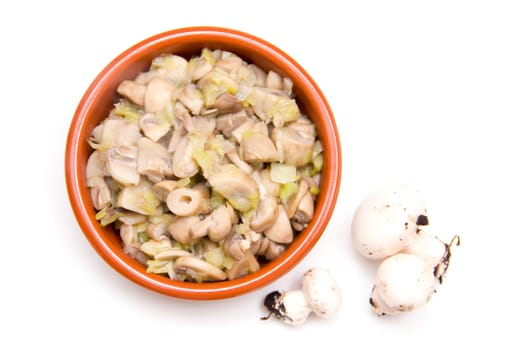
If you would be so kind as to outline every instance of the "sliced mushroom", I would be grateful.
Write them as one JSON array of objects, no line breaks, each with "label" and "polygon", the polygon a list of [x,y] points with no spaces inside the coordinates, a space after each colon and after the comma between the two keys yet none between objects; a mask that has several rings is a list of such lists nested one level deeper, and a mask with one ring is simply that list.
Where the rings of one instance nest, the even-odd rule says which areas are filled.
[{"label": "sliced mushroom", "polygon": [[162,238],[167,236],[168,232],[167,227],[168,229],[168,224],[164,223],[149,223],[146,227],[146,234],[150,237],[156,240],[161,240]]},{"label": "sliced mushroom", "polygon": [[195,84],[186,84],[178,95],[177,98],[184,106],[190,110],[193,115],[198,115],[201,111],[203,107],[204,103],[203,96],[199,89],[198,90]]},{"label": "sliced mushroom", "polygon": [[144,106],[144,100],[146,88],[145,85],[137,83],[138,82],[127,80],[123,80],[119,85],[117,89],[118,93],[132,101],[134,103],[140,106]]},{"label": "sliced mushroom", "polygon": [[223,245],[225,252],[235,260],[239,261],[243,258],[246,252],[250,250],[253,242],[249,239],[242,233],[239,231],[242,231],[238,225],[235,225],[231,232],[226,238]]},{"label": "sliced mushroom", "polygon": [[268,88],[278,90],[282,90],[283,86],[283,81],[280,75],[276,73],[273,71],[269,71],[266,76],[266,81],[265,86]]},{"label": "sliced mushroom", "polygon": [[237,279],[251,273],[258,271],[260,268],[260,264],[251,252],[247,251],[243,258],[240,260],[235,262],[231,268],[227,270],[227,275],[229,280]]},{"label": "sliced mushroom", "polygon": [[277,201],[275,197],[268,196],[262,198],[259,202],[258,206],[254,215],[250,222],[250,226],[254,231],[258,232],[262,232],[269,229],[274,224],[277,219],[278,215],[278,206]]},{"label": "sliced mushroom", "polygon": [[232,113],[221,115],[216,118],[216,130],[222,133],[226,137],[228,138],[232,136],[232,132],[241,125],[247,121],[249,117],[246,113],[246,110],[242,110],[236,113]]},{"label": "sliced mushroom", "polygon": [[168,195],[166,199],[166,204],[169,210],[176,215],[181,216],[191,216],[199,214],[203,206],[205,198],[202,191],[189,188],[178,188],[171,191]]},{"label": "sliced mushroom", "polygon": [[287,244],[293,242],[293,231],[288,217],[286,211],[282,205],[278,205],[278,215],[276,220],[272,226],[264,232],[265,236],[277,243]]},{"label": "sliced mushroom", "polygon": [[294,216],[293,217],[294,221],[296,221],[305,224],[309,223],[312,220],[314,212],[314,202],[312,192],[308,191],[302,199]]},{"label": "sliced mushroom", "polygon": [[117,198],[117,206],[140,214],[149,215],[159,215],[162,210],[161,203],[154,194],[151,184],[144,181],[134,186],[125,186],[120,192]]},{"label": "sliced mushroom", "polygon": [[153,186],[153,189],[154,193],[159,200],[165,202],[168,195],[171,191],[177,188],[179,184],[177,181],[173,180],[166,180],[155,183]]},{"label": "sliced mushroom", "polygon": [[134,245],[124,245],[123,250],[123,252],[131,258],[139,262],[144,265],[146,265],[149,258],[140,248]]},{"label": "sliced mushroom", "polygon": [[131,212],[127,212],[127,213],[123,215],[118,218],[119,221],[126,225],[136,225],[141,224],[146,222],[148,218],[147,216],[142,214]]},{"label": "sliced mushroom", "polygon": [[161,181],[164,177],[172,174],[171,157],[166,148],[158,143],[153,141],[143,136],[138,142],[138,155],[137,170],[139,174],[145,175],[156,182]]},{"label": "sliced mushroom", "polygon": [[157,260],[169,260],[176,259],[180,257],[188,256],[192,256],[193,255],[189,252],[183,249],[177,248],[173,248],[159,252],[154,255],[154,259]]},{"label": "sliced mushroom", "polygon": [[131,245],[135,240],[137,234],[136,229],[133,225],[124,224],[120,226],[119,233],[121,239],[123,244],[126,246],[127,245]]},{"label": "sliced mushroom", "polygon": [[211,118],[199,116],[192,116],[187,115],[182,120],[185,128],[189,133],[201,135],[207,137],[211,136],[214,132],[216,122],[215,118]]},{"label": "sliced mushroom", "polygon": [[264,87],[266,84],[266,74],[261,68],[254,64],[249,64],[248,67],[254,74],[256,78],[256,81],[254,85],[260,87]]},{"label": "sliced mushroom", "polygon": [[287,214],[290,219],[294,216],[301,201],[309,189],[309,186],[306,180],[302,179],[299,182],[299,187],[296,193],[289,198],[286,204]]},{"label": "sliced mushroom", "polygon": [[145,113],[139,120],[139,125],[144,135],[154,141],[158,141],[170,131],[172,127],[171,122],[165,117],[158,113]]},{"label": "sliced mushroom", "polygon": [[227,92],[225,92],[218,96],[214,102],[210,107],[217,108],[220,114],[228,113],[232,113],[239,112],[242,108],[242,102],[234,96]]},{"label": "sliced mushroom", "polygon": [[192,58],[189,60],[187,68],[191,81],[196,81],[202,78],[206,74],[213,69],[213,64],[202,55],[197,57]]},{"label": "sliced mushroom", "polygon": [[107,150],[107,169],[113,179],[124,185],[137,185],[140,180],[140,175],[137,170],[137,163],[138,151],[137,147],[117,147]]},{"label": "sliced mushroom", "polygon": [[239,70],[243,63],[243,60],[238,56],[230,52],[223,51],[221,59],[217,60],[216,64],[216,68],[217,67],[229,73],[235,73]]},{"label": "sliced mushroom", "polygon": [[196,239],[203,237],[207,235],[211,241],[218,242],[222,240],[227,237],[231,230],[232,226],[232,219],[229,211],[226,205],[221,205],[203,220],[199,223],[195,225],[191,228],[191,233],[192,237]]},{"label": "sliced mushroom", "polygon": [[182,120],[178,119],[176,119],[173,123],[173,130],[171,134],[171,137],[169,141],[167,149],[168,149],[168,152],[172,153],[176,151],[182,139],[187,133],[187,132],[182,122]]},{"label": "sliced mushroom", "polygon": [[173,155],[172,162],[173,174],[180,178],[185,178],[190,177],[196,175],[199,171],[199,167],[195,160],[193,159],[192,154],[192,148],[190,140],[188,134],[182,137],[176,150]]},{"label": "sliced mushroom", "polygon": [[185,216],[174,217],[176,218],[168,225],[168,231],[175,241],[176,241],[183,245],[192,243],[193,239],[190,233],[191,227],[192,227],[200,222],[199,216],[191,216],[183,217]]},{"label": "sliced mushroom", "polygon": [[178,55],[172,54],[162,54],[162,55],[155,57],[152,61],[150,72],[158,72],[162,76],[172,81],[177,85],[181,85],[189,81],[189,76],[187,68],[188,62],[185,58]]},{"label": "sliced mushroom", "polygon": [[275,144],[278,150],[282,152],[283,160],[286,164],[292,165],[298,167],[303,166],[312,161],[314,143],[316,138],[308,136],[306,137],[296,130],[288,127],[282,127],[272,129],[271,137]]},{"label": "sliced mushroom", "polygon": [[219,171],[211,175],[208,180],[213,190],[222,195],[236,209],[242,212],[244,212],[257,207],[259,197],[259,192],[258,187],[254,180],[240,169],[233,165],[228,165]]},{"label": "sliced mushroom", "polygon": [[108,119],[104,121],[102,130],[100,132],[97,138],[100,138],[100,146],[106,149],[114,147],[132,147],[136,146],[136,143],[141,136],[139,127],[137,124],[128,122],[126,119],[120,118],[116,118],[114,119]]},{"label": "sliced mushroom", "polygon": [[280,158],[279,152],[270,138],[260,133],[254,133],[247,137],[244,137],[241,142],[240,148],[243,159],[248,162],[277,162]]},{"label": "sliced mushroom", "polygon": [[267,167],[259,172],[259,176],[263,185],[268,193],[268,196],[279,197],[280,185],[279,183],[274,182],[271,178],[271,169]]},{"label": "sliced mushroom", "polygon": [[176,259],[173,265],[174,270],[179,273],[183,273],[186,274],[198,282],[209,281],[217,281],[224,280],[228,277],[225,272],[211,264],[205,261],[193,256],[184,256]]},{"label": "sliced mushroom", "polygon": [[264,253],[265,258],[270,261],[271,261],[277,258],[282,255],[282,254],[286,248],[286,245],[277,243],[273,241],[269,240],[269,243],[265,252]]},{"label": "sliced mushroom", "polygon": [[230,161],[240,169],[247,174],[250,174],[253,170],[253,168],[247,163],[240,158],[238,153],[237,152],[236,148],[232,147],[225,153]]},{"label": "sliced mushroom", "polygon": [[167,102],[171,101],[171,93],[175,90],[176,86],[172,81],[165,79],[156,77],[151,79],[146,86],[144,101],[144,107],[146,112],[152,112],[154,113],[163,110],[165,107]]},{"label": "sliced mushroom", "polygon": [[90,194],[93,205],[96,210],[100,210],[107,207],[111,204],[111,196],[112,198],[111,192],[107,184],[102,177],[98,176],[93,176],[88,181],[88,185],[90,189]]},{"label": "sliced mushroom", "polygon": [[90,187],[89,180],[94,177],[102,177],[110,175],[107,170],[106,165],[106,153],[96,150],[92,153],[91,153],[88,159],[86,167],[86,174],[88,182],[88,186]]}]

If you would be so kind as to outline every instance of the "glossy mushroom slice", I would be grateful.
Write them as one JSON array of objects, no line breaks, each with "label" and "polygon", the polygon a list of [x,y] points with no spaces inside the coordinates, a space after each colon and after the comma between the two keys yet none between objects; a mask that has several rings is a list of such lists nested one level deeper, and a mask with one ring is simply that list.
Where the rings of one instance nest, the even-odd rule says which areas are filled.
[{"label": "glossy mushroom slice", "polygon": [[294,236],[292,228],[285,209],[282,205],[278,205],[278,215],[276,220],[272,226],[264,232],[265,236],[277,243],[282,243],[287,244],[292,242]]},{"label": "glossy mushroom slice", "polygon": [[158,182],[162,181],[164,177],[172,174],[171,157],[166,148],[160,144],[145,137],[143,137],[138,140],[138,154],[137,169],[138,173],[146,176],[154,182]]},{"label": "glossy mushroom slice", "polygon": [[177,258],[173,264],[173,268],[176,273],[180,273],[188,275],[192,279],[198,282],[211,281],[218,281],[227,279],[227,275],[224,271],[213,265],[205,261],[193,256],[183,256],[178,258]]},{"label": "glossy mushroom slice", "polygon": [[208,180],[213,190],[222,195],[236,209],[242,212],[249,211],[257,206],[259,199],[259,190],[257,185],[253,179],[237,167],[233,165],[228,165],[216,173],[211,175]]}]

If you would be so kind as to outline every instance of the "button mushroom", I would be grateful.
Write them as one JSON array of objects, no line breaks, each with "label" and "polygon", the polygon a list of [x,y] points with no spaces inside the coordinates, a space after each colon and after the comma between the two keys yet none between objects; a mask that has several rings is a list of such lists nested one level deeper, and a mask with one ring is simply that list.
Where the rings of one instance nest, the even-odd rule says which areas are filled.
[{"label": "button mushroom", "polygon": [[120,192],[117,198],[117,206],[140,214],[149,215],[158,215],[160,210],[162,212],[161,203],[155,195],[152,188],[151,184],[144,181],[142,181],[135,186],[125,186]]},{"label": "button mushroom", "polygon": [[204,103],[203,96],[199,89],[193,84],[186,84],[176,98],[185,105],[184,106],[190,110],[193,115],[198,115],[202,109]]},{"label": "button mushroom", "polygon": [[259,192],[258,187],[254,180],[237,167],[233,165],[228,165],[216,173],[211,175],[208,180],[213,190],[223,196],[236,209],[242,212],[245,212],[254,208],[257,206],[259,198]]},{"label": "button mushroom", "polygon": [[144,134],[146,136],[153,141],[157,141],[167,134],[171,130],[172,126],[170,120],[163,115],[159,113],[144,113],[139,120],[139,125],[141,130]]},{"label": "button mushroom", "polygon": [[360,254],[368,259],[383,259],[400,251],[405,247],[411,236],[416,234],[419,225],[428,225],[424,200],[418,191],[406,185],[390,185],[373,192],[362,201],[355,212],[351,226],[353,243]]},{"label": "button mushroom", "polygon": [[199,223],[192,227],[191,231],[193,238],[199,238],[207,236],[213,241],[218,242],[223,240],[230,233],[232,226],[232,218],[229,210],[226,205],[221,205],[210,214],[203,220]]},{"label": "button mushroom", "polygon": [[424,306],[431,298],[435,292],[435,280],[432,267],[419,257],[411,254],[399,253],[384,260],[379,266],[377,271],[375,284],[372,290],[372,294],[370,298],[370,303],[377,315],[388,315],[410,311]]},{"label": "button mushroom", "polygon": [[271,139],[267,136],[260,133],[254,133],[247,136],[243,137],[240,147],[241,153],[244,160],[248,162],[275,162],[279,160],[280,156],[274,144]]},{"label": "button mushroom", "polygon": [[327,269],[319,268],[312,268],[303,274],[302,289],[298,290],[287,291],[283,293],[276,291],[269,293],[264,300],[264,304],[269,311],[269,315],[262,317],[263,321],[267,319],[272,315],[290,325],[296,326],[304,323],[312,311],[318,316],[322,318],[328,318],[334,316],[341,306],[341,292],[335,280],[332,275]]},{"label": "button mushroom", "polygon": [[251,252],[247,251],[241,259],[233,264],[231,268],[226,271],[229,280],[237,279],[251,273],[258,271],[260,268],[260,264]]}]

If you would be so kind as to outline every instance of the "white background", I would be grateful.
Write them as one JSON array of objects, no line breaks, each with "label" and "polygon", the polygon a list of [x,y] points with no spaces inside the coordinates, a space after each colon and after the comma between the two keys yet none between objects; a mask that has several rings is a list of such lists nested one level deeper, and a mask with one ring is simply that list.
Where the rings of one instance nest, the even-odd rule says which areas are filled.
[{"label": "white background", "polygon": [[[433,349],[484,346],[504,348],[523,348],[524,243],[525,171],[523,167],[525,100],[525,4],[521,1],[258,1],[125,1],[30,1],[3,2],[0,6],[1,79],[1,215],[0,349],[39,348],[99,348],[156,349],[197,348],[252,349],[316,347],[349,348]],[[320,85],[333,109],[342,141],[343,177],[336,209],[323,237],[302,263],[284,277],[258,291],[232,299],[209,302],[194,302],[166,297],[133,284],[106,265],[83,236],[72,213],[66,193],[63,164],[66,135],[74,110],[88,85],[110,60],[138,41],[165,30],[194,25],[216,25],[242,30],[270,41],[296,59]],[[447,280],[427,306],[413,313],[387,318],[376,318],[367,302],[373,282],[374,266],[356,255],[350,240],[351,217],[360,200],[373,189],[399,181],[418,187],[427,201],[431,222],[444,241],[459,233],[463,244],[455,250]],[[342,309],[333,319],[322,320],[312,317],[301,327],[293,328],[275,320],[261,321],[263,297],[270,291],[298,288],[303,271],[313,266],[328,267],[337,278],[344,297]]]}]

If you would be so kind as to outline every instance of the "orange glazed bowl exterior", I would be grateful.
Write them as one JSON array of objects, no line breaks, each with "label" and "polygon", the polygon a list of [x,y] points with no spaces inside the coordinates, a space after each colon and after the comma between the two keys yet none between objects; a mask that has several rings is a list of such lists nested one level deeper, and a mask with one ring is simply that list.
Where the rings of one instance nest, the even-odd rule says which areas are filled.
[{"label": "orange glazed bowl exterior", "polygon": [[[66,145],[65,164],[65,174],[68,193],[74,214],[86,238],[104,260],[122,275],[141,286],[166,295],[183,299],[208,300],[230,298],[258,289],[274,281],[285,274],[300,262],[314,246],[325,230],[334,209],[341,181],[341,149],[337,128],[332,112],[326,99],[315,82],[298,63],[277,47],[255,36],[232,29],[213,27],[188,27],[160,33],[144,40],[126,50],[106,66],[90,85],[79,103],[71,122]],[[295,97],[300,108],[316,125],[319,138],[324,148],[324,162],[314,216],[307,228],[299,233],[279,258],[262,265],[260,270],[234,280],[201,283],[172,280],[168,277],[146,272],[146,268],[123,252],[119,234],[111,226],[102,227],[95,218],[96,211],[93,207],[86,177],[87,160],[92,150],[87,142],[94,128],[106,118],[118,96],[116,90],[121,80],[132,79],[140,72],[148,69],[153,59],[163,53],[172,53],[188,58],[199,54],[204,47],[212,49],[223,49],[237,54],[246,61],[257,65],[266,71],[272,70],[293,81]]]}]

